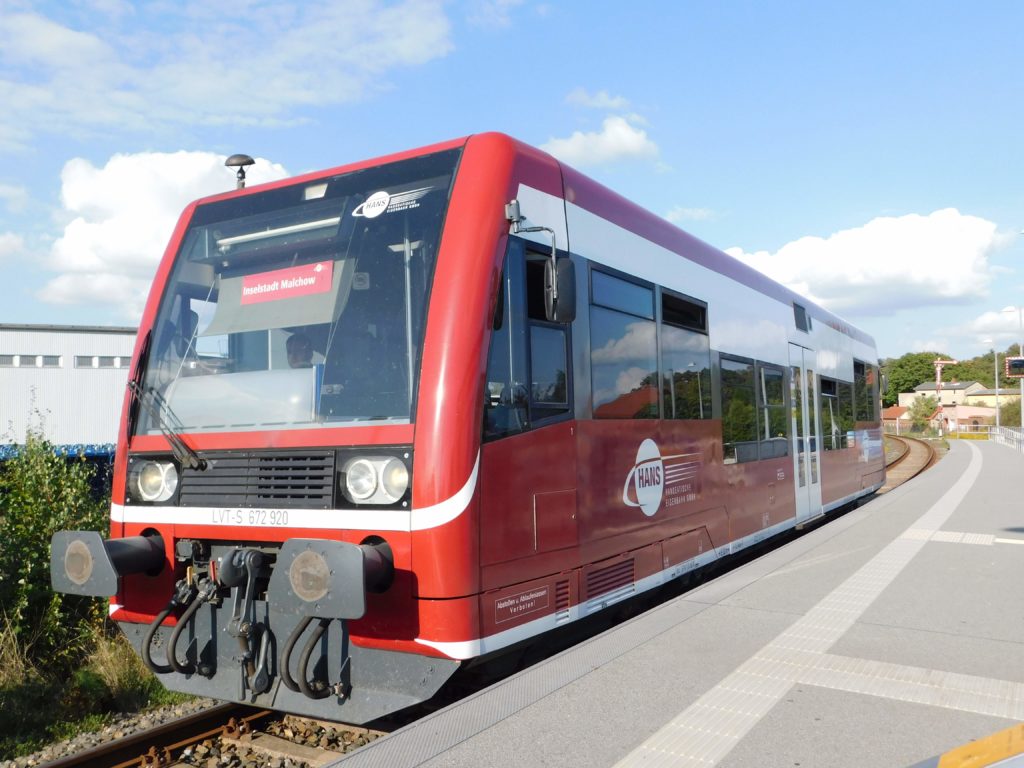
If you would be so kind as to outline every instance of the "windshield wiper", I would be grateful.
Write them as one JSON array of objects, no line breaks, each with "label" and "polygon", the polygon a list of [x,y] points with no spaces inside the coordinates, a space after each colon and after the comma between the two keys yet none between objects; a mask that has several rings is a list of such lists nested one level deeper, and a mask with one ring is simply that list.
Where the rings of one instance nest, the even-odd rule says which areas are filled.
[{"label": "windshield wiper", "polygon": [[161,432],[169,442],[174,457],[183,467],[203,471],[207,468],[207,462],[191,447],[184,441],[170,422],[175,421],[180,430],[180,424],[166,400],[155,390],[143,390],[137,381],[132,380],[128,385],[130,389],[137,398],[140,404],[144,406],[156,422]]},{"label": "windshield wiper", "polygon": [[126,422],[126,438],[130,439],[134,432],[138,416],[138,409],[136,405],[139,399],[138,383],[142,380],[145,368],[147,364],[152,334],[150,329],[144,338],[132,377],[128,383],[128,388],[131,395],[128,408],[128,414]]}]

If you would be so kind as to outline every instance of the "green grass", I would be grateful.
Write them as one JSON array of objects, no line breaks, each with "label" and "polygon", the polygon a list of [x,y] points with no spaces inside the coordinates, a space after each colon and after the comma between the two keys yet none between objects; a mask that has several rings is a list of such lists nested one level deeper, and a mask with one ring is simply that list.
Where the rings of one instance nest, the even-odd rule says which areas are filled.
[{"label": "green grass", "polygon": [[167,691],[144,666],[122,635],[97,637],[93,652],[86,663],[67,679],[50,679],[18,652],[17,641],[7,626],[0,629],[0,759],[10,759],[37,751],[47,744],[72,738],[79,734],[101,729],[119,715],[188,700],[188,696]]}]

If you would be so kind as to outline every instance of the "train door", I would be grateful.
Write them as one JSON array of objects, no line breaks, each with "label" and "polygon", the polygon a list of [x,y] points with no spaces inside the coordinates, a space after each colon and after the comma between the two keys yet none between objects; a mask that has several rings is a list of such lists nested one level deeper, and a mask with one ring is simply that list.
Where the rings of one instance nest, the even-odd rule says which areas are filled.
[{"label": "train door", "polygon": [[481,560],[484,567],[517,561],[515,576],[519,581],[534,575],[526,559],[577,545],[576,500],[576,445],[572,416],[569,326],[546,321],[544,306],[544,265],[551,253],[535,252],[522,239],[510,238],[492,330],[485,395],[480,473],[482,495],[481,518]]},{"label": "train door", "polygon": [[820,468],[820,452],[817,430],[818,395],[814,370],[814,351],[794,344],[790,344],[791,388],[791,431],[793,442],[794,473],[796,489],[796,520],[798,524],[819,515],[822,507]]}]

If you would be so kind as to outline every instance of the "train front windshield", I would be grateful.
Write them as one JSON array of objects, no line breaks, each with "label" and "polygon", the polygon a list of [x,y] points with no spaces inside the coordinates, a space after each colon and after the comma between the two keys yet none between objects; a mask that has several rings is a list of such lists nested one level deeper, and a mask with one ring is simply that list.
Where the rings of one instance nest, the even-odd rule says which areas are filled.
[{"label": "train front windshield", "polygon": [[459,151],[454,150],[199,206],[184,237],[152,331],[142,393],[153,401],[139,411],[137,434],[159,433],[161,419],[172,429],[194,432],[308,428],[370,421],[409,422],[412,417],[429,289]]}]

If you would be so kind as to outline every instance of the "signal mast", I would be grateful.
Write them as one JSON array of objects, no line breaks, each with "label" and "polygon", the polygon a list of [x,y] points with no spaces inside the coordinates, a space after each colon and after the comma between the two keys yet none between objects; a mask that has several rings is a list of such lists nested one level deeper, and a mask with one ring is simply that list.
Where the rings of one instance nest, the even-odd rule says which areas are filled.
[{"label": "signal mast", "polygon": [[945,360],[938,357],[933,363],[936,373],[936,396],[938,401],[937,406],[937,411],[942,412],[942,403],[941,396],[942,380],[941,376],[944,365],[955,365],[959,362],[955,360]]},{"label": "signal mast", "polygon": [[942,380],[941,376],[944,365],[955,365],[959,362],[955,360],[945,360],[938,358],[933,363],[936,373],[936,395],[938,399],[938,404],[940,408],[942,404],[941,397]]}]

